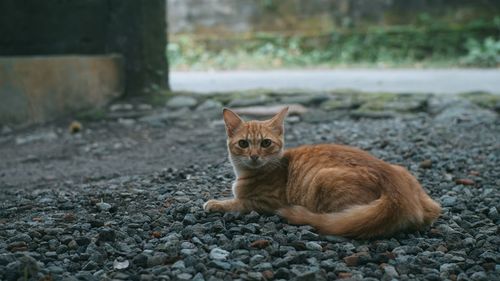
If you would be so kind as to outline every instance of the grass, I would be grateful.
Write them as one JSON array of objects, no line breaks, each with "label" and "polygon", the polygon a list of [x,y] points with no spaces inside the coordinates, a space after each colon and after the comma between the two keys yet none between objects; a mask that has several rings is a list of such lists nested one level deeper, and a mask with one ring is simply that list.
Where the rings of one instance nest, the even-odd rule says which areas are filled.
[{"label": "grass", "polygon": [[395,68],[400,67],[467,67],[471,66],[496,67],[500,66],[500,17],[491,22],[478,21],[462,26],[441,26],[443,25],[376,27],[359,30],[355,29],[337,30],[320,34],[301,34],[289,35],[266,33],[258,33],[239,35],[226,35],[217,37],[197,36],[192,34],[176,35],[171,38],[167,51],[170,66],[175,70],[202,70],[298,68],[387,67]]}]

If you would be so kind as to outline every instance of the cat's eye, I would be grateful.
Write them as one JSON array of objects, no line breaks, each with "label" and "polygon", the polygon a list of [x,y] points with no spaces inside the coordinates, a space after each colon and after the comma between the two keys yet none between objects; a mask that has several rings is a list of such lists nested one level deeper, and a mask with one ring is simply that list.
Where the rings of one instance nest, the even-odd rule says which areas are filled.
[{"label": "cat's eye", "polygon": [[242,140],[244,139],[240,140],[239,139],[238,145],[242,148],[247,148],[249,146],[249,142],[246,140]]},{"label": "cat's eye", "polygon": [[273,142],[269,139],[265,139],[261,141],[261,147],[265,148],[269,147],[272,143]]}]

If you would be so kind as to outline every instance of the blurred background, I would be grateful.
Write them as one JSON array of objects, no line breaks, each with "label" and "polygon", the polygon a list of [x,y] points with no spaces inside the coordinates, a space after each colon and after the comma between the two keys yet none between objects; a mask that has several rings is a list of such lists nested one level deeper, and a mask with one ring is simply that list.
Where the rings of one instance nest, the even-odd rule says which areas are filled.
[{"label": "blurred background", "polygon": [[378,67],[414,67],[419,68],[440,67],[498,67],[500,63],[500,2],[495,0],[444,0],[436,1],[414,0],[376,0],[372,1],[358,0],[237,0],[211,0],[207,1],[187,0],[168,0],[168,26],[169,34],[168,57],[172,70],[211,70],[299,68]]},{"label": "blurred background", "polygon": [[105,108],[111,101],[124,97],[159,96],[158,100],[163,101],[181,92],[210,94],[261,89],[276,91],[294,90],[313,91],[351,90],[369,92],[452,94],[477,91],[500,93],[500,2],[496,0],[442,0],[438,1],[404,0],[281,0],[154,0],[143,2],[136,0],[27,1],[3,0],[0,7],[0,121],[7,124],[38,123],[84,110]]},{"label": "blurred background", "polygon": [[[340,280],[499,280],[500,173],[500,0],[0,0],[0,280]],[[205,200],[232,196],[230,187],[235,175],[227,158],[226,135],[221,112],[227,106],[246,119],[267,119],[286,105],[290,106],[285,135],[286,147],[323,143],[344,144],[360,148],[386,161],[406,167],[445,209],[433,228],[374,241],[354,241],[334,236],[329,239],[316,234],[312,228],[289,226],[275,216],[205,214],[202,207]]]}]

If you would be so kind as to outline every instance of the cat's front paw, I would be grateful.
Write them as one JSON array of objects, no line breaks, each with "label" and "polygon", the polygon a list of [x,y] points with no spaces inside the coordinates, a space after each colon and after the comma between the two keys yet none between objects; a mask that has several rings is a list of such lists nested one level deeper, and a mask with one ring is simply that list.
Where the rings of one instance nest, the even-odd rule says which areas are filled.
[{"label": "cat's front paw", "polygon": [[222,201],[216,200],[210,200],[206,202],[205,202],[203,206],[204,211],[207,212],[223,212],[225,211],[224,208]]}]

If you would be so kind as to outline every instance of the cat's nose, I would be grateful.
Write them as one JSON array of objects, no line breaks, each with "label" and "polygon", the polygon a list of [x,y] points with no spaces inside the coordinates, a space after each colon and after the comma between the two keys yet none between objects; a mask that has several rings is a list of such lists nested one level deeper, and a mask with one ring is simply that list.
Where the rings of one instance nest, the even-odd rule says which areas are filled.
[{"label": "cat's nose", "polygon": [[258,160],[259,156],[257,155],[251,155],[250,158],[254,161]]}]

